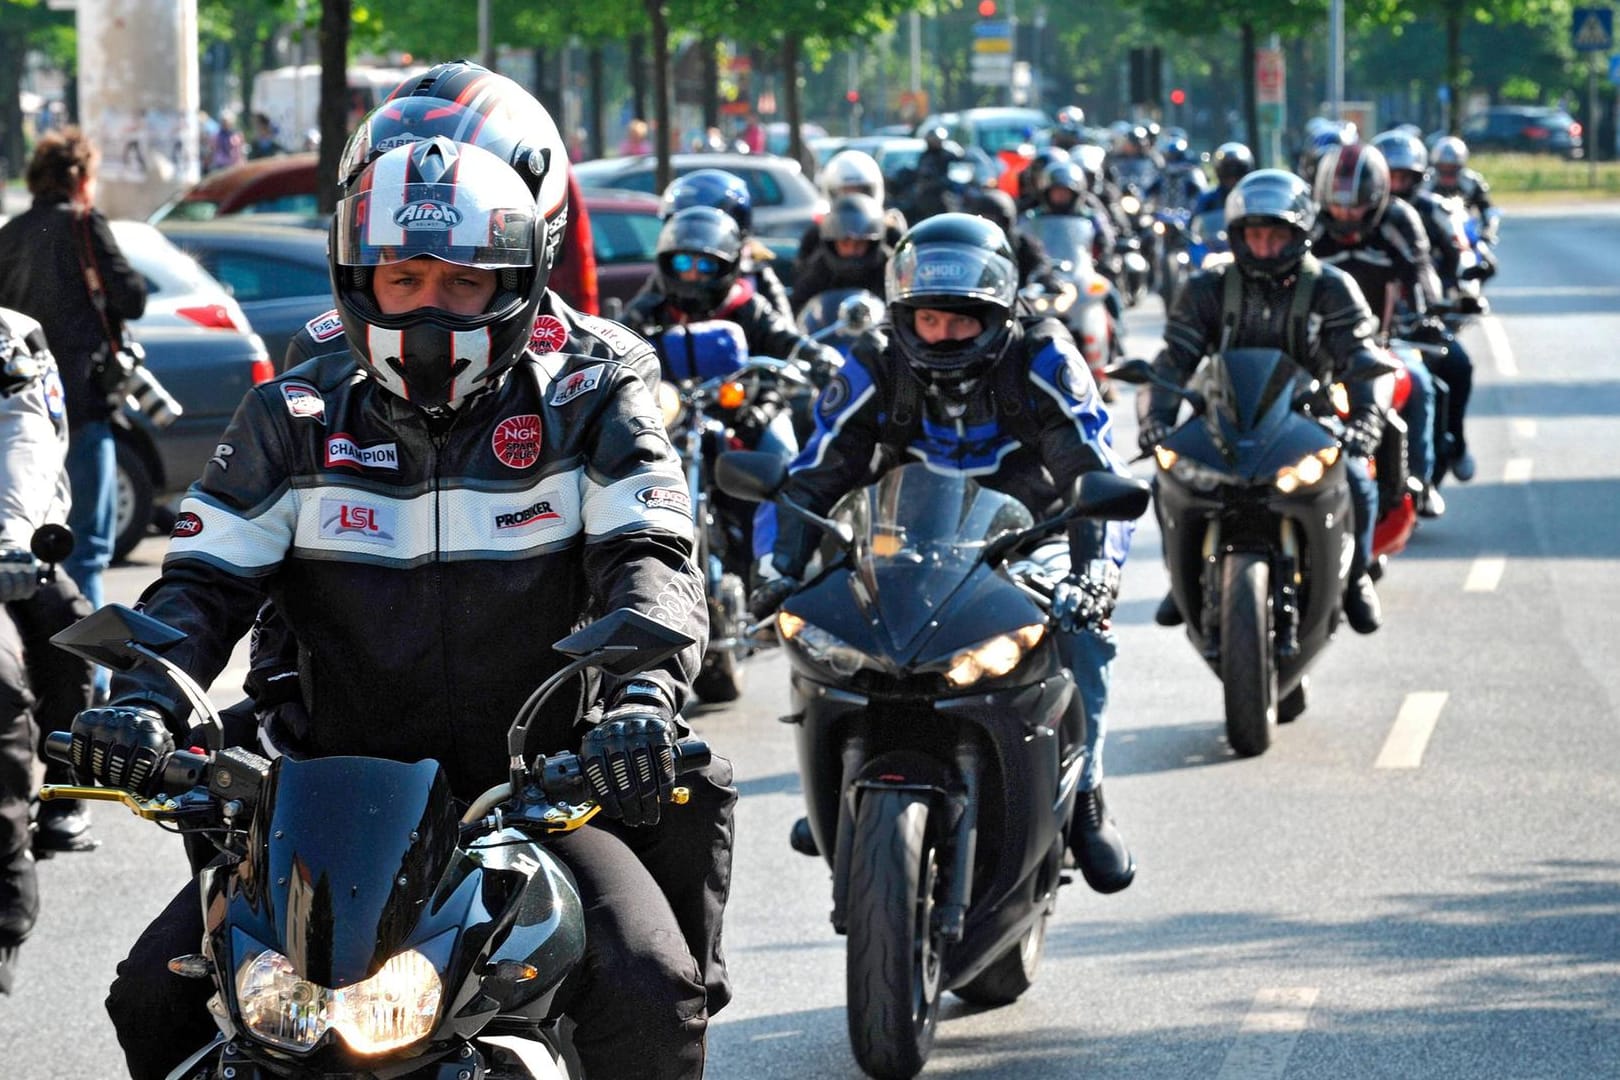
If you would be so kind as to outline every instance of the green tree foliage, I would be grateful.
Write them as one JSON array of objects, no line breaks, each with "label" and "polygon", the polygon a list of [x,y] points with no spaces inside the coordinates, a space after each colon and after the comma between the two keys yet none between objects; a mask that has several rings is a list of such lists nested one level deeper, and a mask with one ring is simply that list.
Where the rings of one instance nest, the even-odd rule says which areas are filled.
[{"label": "green tree foliage", "polygon": [[6,166],[0,172],[11,175],[21,173],[26,163],[27,150],[21,107],[21,82],[25,69],[25,55],[32,50],[40,50],[70,71],[74,64],[73,12],[51,11],[42,0],[0,0],[0,71],[12,73],[0,79],[0,158]]}]

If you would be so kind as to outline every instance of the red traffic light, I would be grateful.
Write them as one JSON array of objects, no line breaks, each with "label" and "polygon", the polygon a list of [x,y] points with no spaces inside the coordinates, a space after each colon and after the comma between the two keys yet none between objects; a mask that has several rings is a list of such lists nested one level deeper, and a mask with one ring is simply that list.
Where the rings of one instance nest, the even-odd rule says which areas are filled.
[{"label": "red traffic light", "polygon": [[980,16],[984,18],[993,18],[997,13],[997,5],[996,0],[980,0],[977,9]]},{"label": "red traffic light", "polygon": [[1171,103],[1177,106],[1183,105],[1186,100],[1186,94],[1183,89],[1178,88],[1171,90],[1170,99]]},{"label": "red traffic light", "polygon": [[849,104],[858,104],[860,100],[860,92],[855,89],[851,89],[846,92],[846,99]]}]

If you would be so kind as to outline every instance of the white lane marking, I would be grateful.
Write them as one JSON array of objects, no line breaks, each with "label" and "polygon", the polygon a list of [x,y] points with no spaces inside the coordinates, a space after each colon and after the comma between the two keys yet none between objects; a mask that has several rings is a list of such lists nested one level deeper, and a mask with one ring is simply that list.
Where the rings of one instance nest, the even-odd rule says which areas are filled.
[{"label": "white lane marking", "polygon": [[1281,1080],[1298,1037],[1306,1027],[1319,991],[1313,987],[1279,987],[1260,989],[1217,1075],[1217,1080]]},{"label": "white lane marking", "polygon": [[1490,314],[1479,319],[1481,328],[1487,340],[1487,344],[1500,374],[1506,377],[1516,376],[1519,372],[1515,355],[1504,328],[1499,318]]},{"label": "white lane marking", "polygon": [[1519,438],[1527,440],[1535,438],[1538,430],[1537,421],[1529,419],[1515,419],[1512,424],[1513,433]]},{"label": "white lane marking", "polygon": [[1386,769],[1415,768],[1420,765],[1426,747],[1449,696],[1447,691],[1421,691],[1408,694],[1375,764],[1376,768]]},{"label": "white lane marking", "polygon": [[1531,477],[1533,465],[1532,459],[1526,458],[1514,458],[1509,460],[1504,464],[1503,484],[1527,484]]},{"label": "white lane marking", "polygon": [[1497,588],[1503,576],[1506,565],[1506,558],[1499,556],[1482,556],[1475,559],[1471,566],[1463,587],[1465,592],[1491,592]]}]

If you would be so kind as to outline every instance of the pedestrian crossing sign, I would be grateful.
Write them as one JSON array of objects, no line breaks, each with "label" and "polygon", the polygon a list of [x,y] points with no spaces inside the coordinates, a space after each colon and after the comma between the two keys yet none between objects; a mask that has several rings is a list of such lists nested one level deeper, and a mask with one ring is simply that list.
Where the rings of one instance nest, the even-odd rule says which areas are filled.
[{"label": "pedestrian crossing sign", "polygon": [[1613,48],[1613,15],[1610,7],[1598,8],[1575,8],[1572,13],[1572,46],[1576,51],[1607,52]]}]

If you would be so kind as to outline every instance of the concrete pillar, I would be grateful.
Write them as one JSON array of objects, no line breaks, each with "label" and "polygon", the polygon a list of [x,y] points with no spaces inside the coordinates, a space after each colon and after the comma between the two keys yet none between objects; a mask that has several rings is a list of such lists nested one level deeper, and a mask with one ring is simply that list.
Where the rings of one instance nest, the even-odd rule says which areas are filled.
[{"label": "concrete pillar", "polygon": [[144,218],[177,192],[196,183],[200,175],[198,153],[199,64],[196,0],[77,0],[79,106],[81,125],[102,154],[96,205],[110,217]]}]

